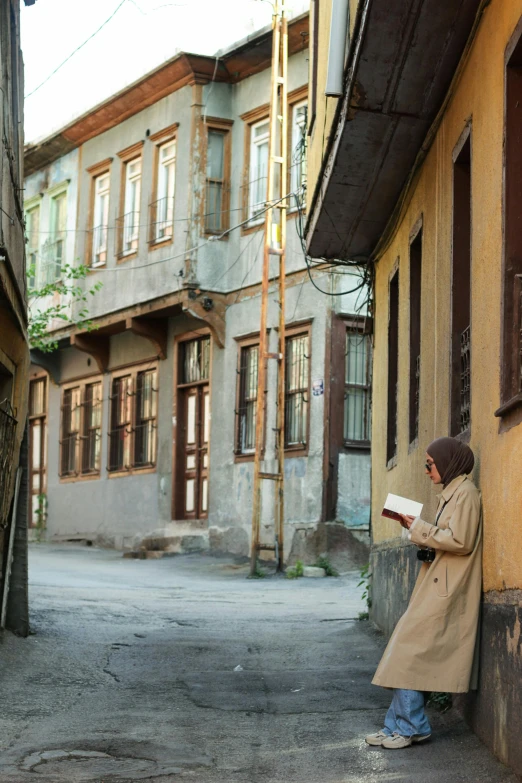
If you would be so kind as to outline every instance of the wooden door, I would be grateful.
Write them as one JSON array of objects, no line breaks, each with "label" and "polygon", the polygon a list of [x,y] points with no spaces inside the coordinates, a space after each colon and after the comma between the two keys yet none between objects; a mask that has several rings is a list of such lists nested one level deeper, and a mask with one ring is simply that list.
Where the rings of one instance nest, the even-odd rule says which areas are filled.
[{"label": "wooden door", "polygon": [[45,527],[46,503],[46,448],[47,444],[46,429],[47,387],[46,378],[40,378],[30,382],[29,417],[29,460],[30,488],[29,527]]},{"label": "wooden door", "polygon": [[182,517],[188,519],[196,519],[205,518],[208,513],[208,452],[210,421],[210,393],[208,384],[185,388],[182,392],[183,426],[183,450],[180,477],[183,486],[182,497]]}]

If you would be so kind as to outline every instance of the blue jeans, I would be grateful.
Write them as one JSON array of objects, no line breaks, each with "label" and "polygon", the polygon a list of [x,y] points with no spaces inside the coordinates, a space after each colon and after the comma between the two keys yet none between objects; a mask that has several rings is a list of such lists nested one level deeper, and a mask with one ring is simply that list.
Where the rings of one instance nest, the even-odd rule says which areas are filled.
[{"label": "blue jeans", "polygon": [[426,735],[431,733],[431,727],[424,710],[424,697],[423,693],[415,690],[395,689],[392,702],[385,719],[384,732],[389,735],[397,733],[403,736],[408,737],[415,735]]}]

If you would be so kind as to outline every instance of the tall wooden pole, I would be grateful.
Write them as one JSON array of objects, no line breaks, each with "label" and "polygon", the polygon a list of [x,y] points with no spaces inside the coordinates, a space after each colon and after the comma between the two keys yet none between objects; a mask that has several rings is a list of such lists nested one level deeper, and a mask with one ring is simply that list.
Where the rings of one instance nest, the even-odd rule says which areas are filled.
[{"label": "tall wooden pole", "polygon": [[[265,233],[262,281],[257,403],[256,414],[256,447],[254,465],[254,478],[251,553],[251,576],[256,572],[259,549],[274,550],[278,569],[282,569],[284,561],[284,428],[285,406],[285,263],[286,241],[286,200],[282,198],[286,194],[288,176],[287,153],[288,123],[287,86],[288,34],[285,12],[285,0],[274,0],[271,87],[269,125],[270,129],[267,186],[267,209],[265,217]],[[276,359],[278,363],[276,446],[277,469],[275,473],[262,472],[261,468],[266,416],[266,367],[268,359]],[[267,329],[270,263],[272,257],[279,257],[279,349],[277,354],[270,354],[268,350]],[[273,545],[262,545],[260,541],[260,528],[262,508],[262,483],[264,479],[275,481],[275,504],[274,511],[275,541]]]}]

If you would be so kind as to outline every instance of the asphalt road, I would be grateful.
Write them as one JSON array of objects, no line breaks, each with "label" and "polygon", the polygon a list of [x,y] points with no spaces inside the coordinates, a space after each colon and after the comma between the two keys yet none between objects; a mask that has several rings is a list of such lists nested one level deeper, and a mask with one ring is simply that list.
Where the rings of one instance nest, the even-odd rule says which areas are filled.
[{"label": "asphalt road", "polygon": [[456,715],[430,714],[436,733],[431,743],[397,752],[367,747],[363,735],[380,728],[390,695],[369,684],[384,643],[381,636],[356,619],[362,607],[356,575],[316,580],[246,579],[246,568],[227,561],[191,556],[151,561],[124,560],[118,553],[75,546],[33,545],[30,552],[32,634],[26,641],[5,633],[0,639],[0,781],[12,783],[64,782],[117,783],[151,780],[155,783],[334,783],[515,783],[518,779],[498,763]]}]

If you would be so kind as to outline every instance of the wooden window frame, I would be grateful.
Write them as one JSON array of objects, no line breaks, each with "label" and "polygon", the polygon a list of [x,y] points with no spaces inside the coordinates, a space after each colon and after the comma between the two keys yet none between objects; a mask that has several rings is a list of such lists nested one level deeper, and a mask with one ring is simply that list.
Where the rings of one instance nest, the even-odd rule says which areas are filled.
[{"label": "wooden window frame", "polygon": [[[214,117],[207,117],[204,124],[205,131],[204,146],[204,154],[202,164],[202,171],[205,172],[205,197],[202,202],[201,219],[201,225],[206,236],[219,236],[230,227],[231,170],[232,130],[233,120]],[[224,134],[223,192],[221,231],[209,230],[206,225],[206,218],[208,214],[207,202],[208,200],[207,178],[206,174],[208,150],[208,135],[209,131],[216,131]],[[227,241],[229,235],[221,238]]]},{"label": "wooden window frame", "polygon": [[[287,193],[291,193],[292,183],[292,165],[294,114],[295,109],[301,104],[306,101],[308,107],[310,107],[308,85],[304,85],[288,94],[288,114],[289,118],[288,127],[287,152],[288,167],[287,176]],[[291,199],[288,204],[287,218],[296,217],[299,213],[295,200]],[[305,198],[301,207],[301,212],[306,213],[306,200]],[[305,128],[305,140],[309,138]]]},{"label": "wooden window frame", "polygon": [[[158,432],[159,404],[159,365],[157,361],[133,364],[114,370],[110,373],[109,398],[109,413],[107,447],[107,474],[110,479],[139,474],[153,473],[157,471],[158,451]],[[136,444],[137,400],[138,402],[137,379],[140,374],[149,371],[155,371],[157,383],[155,442],[155,459],[154,464],[140,465],[135,465]],[[130,441],[129,448],[131,464],[127,467],[110,469],[110,459],[112,424],[112,400],[113,384],[115,380],[124,377],[131,377],[132,399],[129,424],[131,431],[129,435]]]},{"label": "wooden window frame", "polygon": [[[241,357],[243,349],[255,346],[259,349],[260,339],[260,332],[239,336],[234,338],[237,344],[236,396],[235,397],[236,403],[234,413],[235,424],[234,425],[234,460],[236,463],[243,462],[252,462],[255,458],[255,450],[247,453],[240,451],[239,441],[240,431],[239,411],[241,402]],[[266,446],[266,434],[267,418],[265,415],[264,424],[263,441],[261,447],[261,457],[263,458]],[[267,339],[270,330],[268,328],[267,333]],[[268,362],[265,358],[265,368]],[[259,355],[258,357],[258,371],[259,369]],[[267,392],[265,390],[265,398]]]},{"label": "wooden window frame", "polygon": [[[347,440],[344,435],[345,424],[344,417],[344,403],[343,406],[343,435],[342,442],[343,448],[347,451],[355,449],[360,450],[370,450],[371,446],[371,408],[372,370],[372,361],[373,347],[371,339],[371,333],[367,326],[367,319],[363,317],[358,317],[354,318],[342,318],[344,330],[344,359],[342,367],[343,371],[343,404],[346,394],[347,387],[358,388],[364,388],[368,396],[368,415],[367,430],[370,438],[366,440]],[[358,334],[362,337],[368,340],[369,346],[366,359],[367,384],[364,386],[356,384],[346,384],[346,364],[347,360],[346,341],[348,334]]]},{"label": "wooden window frame", "polygon": [[386,449],[386,465],[389,470],[397,464],[398,450],[398,412],[399,348],[400,306],[400,272],[399,263],[397,262],[389,278],[388,291],[388,330],[387,341],[388,345],[387,368],[387,426]]},{"label": "wooden window frame", "polygon": [[[34,277],[29,278],[29,288],[37,289],[39,277],[39,268],[41,261],[40,256],[41,252],[40,231],[40,226],[42,207],[42,196],[40,195],[31,199],[24,203],[24,216],[27,227],[29,216],[38,210],[38,232],[27,232],[27,244],[26,248],[27,262],[28,269],[31,267],[30,256],[34,253],[36,257],[34,265]],[[33,245],[32,239],[36,233],[36,245]]]},{"label": "wooden window frame", "polygon": [[410,452],[418,446],[420,411],[421,366],[422,308],[422,274],[424,247],[423,224],[422,215],[417,221],[410,234],[409,249],[409,374],[408,397],[408,439]]},{"label": "wooden window frame", "polygon": [[[286,434],[287,418],[285,414],[285,431],[283,434],[285,441],[285,458],[308,456],[310,445],[310,423],[312,407],[311,402],[311,387],[312,355],[312,321],[307,321],[299,324],[289,325],[285,330],[285,340],[288,341],[295,337],[307,336],[308,340],[308,387],[307,385],[308,397],[307,403],[306,442],[304,445],[299,444],[295,445],[286,445]],[[285,367],[285,405],[286,407],[287,389],[287,373]],[[285,345],[285,358],[287,355],[287,345]]]},{"label": "wooden window frame", "polygon": [[308,135],[311,136],[315,127],[317,112],[318,73],[318,57],[319,35],[320,0],[312,0],[312,4],[310,16],[311,24],[311,37],[312,45],[309,50],[311,54],[310,61],[310,99],[309,104],[310,108],[308,130]]},{"label": "wooden window frame", "polygon": [[[240,118],[244,123],[244,149],[242,197],[243,221],[249,220],[250,184],[250,156],[252,127],[263,120],[268,120],[270,108],[268,104],[265,104],[243,114]],[[241,227],[241,234],[246,235],[257,231],[264,230],[264,221],[251,225],[247,223]]]},{"label": "wooden window frame", "polygon": [[[59,477],[60,483],[69,483],[77,481],[93,480],[101,478],[101,447],[100,450],[100,467],[97,471],[84,472],[82,467],[83,463],[83,448],[85,409],[85,391],[86,387],[97,383],[101,383],[102,397],[102,413],[100,423],[100,442],[102,441],[103,433],[103,377],[98,374],[86,377],[79,380],[70,381],[61,385],[60,390],[61,403],[60,408],[60,437],[59,460]],[[79,389],[80,405],[80,410],[79,425],[76,448],[75,463],[76,469],[74,473],[70,474],[62,474],[64,411],[64,400],[65,392],[72,389]]]},{"label": "wooden window frame", "polygon": [[[214,343],[210,327],[202,327],[174,336],[173,366],[173,386],[174,390],[172,412],[173,427],[172,448],[172,494],[171,513],[173,521],[178,518],[178,511],[182,511],[180,497],[182,491],[177,483],[178,469],[184,445],[181,436],[181,427],[178,426],[183,415],[179,405],[180,392],[185,388],[197,385],[209,385],[211,411],[212,413],[212,374]],[[182,351],[184,343],[204,337],[210,338],[209,374],[208,379],[186,384],[182,382],[183,375],[182,364],[183,355]],[[212,431],[212,426],[210,426],[208,449],[209,456],[208,471],[208,479],[210,483],[211,463],[210,459]]]},{"label": "wooden window frame", "polygon": [[[100,177],[107,175],[111,176],[111,166],[113,158],[109,157],[87,168],[86,171],[90,178],[89,187],[89,200],[88,221],[87,240],[85,246],[85,266],[94,269],[98,269],[107,265],[107,262],[93,266],[92,262],[93,244],[93,239],[95,212],[96,180]],[[110,214],[111,183],[109,179],[109,218]],[[109,254],[109,232],[107,238],[107,259]]]},{"label": "wooden window frame", "polygon": [[[33,486],[34,476],[40,474],[43,478],[38,495],[45,495],[47,491],[48,451],[47,442],[48,420],[49,378],[47,373],[42,370],[31,375],[29,379],[28,415],[29,433],[32,433],[31,423],[38,420],[42,421],[41,433],[40,454],[41,465],[39,471],[33,471],[33,444],[32,437],[29,437],[29,448],[28,463],[29,483],[28,514],[28,525],[31,530],[37,526],[33,523],[32,510]],[[31,413],[31,388],[33,383],[41,382],[44,381],[44,394],[43,411],[39,413]],[[40,506],[40,513],[45,514],[45,500]]]},{"label": "wooden window frame", "polygon": [[500,419],[499,431],[503,432],[522,422],[522,242],[520,238],[520,204],[522,196],[522,152],[517,131],[522,123],[522,19],[520,19],[506,47],[504,62],[504,128],[503,161],[503,198],[502,205],[503,227],[503,242],[501,288],[501,309],[500,404],[494,415]]},{"label": "wooden window frame", "polygon": [[[141,186],[143,182],[144,141],[140,141],[132,145],[117,153],[117,155],[121,162],[120,183],[120,189],[118,205],[118,216],[116,222],[116,253],[117,263],[124,263],[136,257],[139,251],[139,239],[140,233],[138,230],[138,249],[132,252],[123,254],[123,239],[124,227],[121,222],[124,218],[127,174],[127,166],[136,160],[140,158],[142,167],[141,172]],[[143,210],[141,209],[143,198],[143,189],[140,185],[140,222],[141,222]]]},{"label": "wooden window frame", "polygon": [[[148,208],[149,221],[148,244],[151,251],[173,243],[175,232],[175,214],[177,175],[178,145],[178,133],[179,123],[177,122],[169,126],[160,130],[149,136],[149,140],[154,146],[153,156],[152,189],[150,202]],[[176,142],[175,175],[175,181],[173,201],[173,223],[172,232],[170,236],[158,239],[154,238],[155,214],[155,206],[158,200],[157,196],[158,186],[159,160],[160,150],[163,146],[172,142]]]},{"label": "wooden window frame", "polygon": [[[453,151],[452,157],[453,169],[452,196],[452,238],[451,283],[450,372],[450,388],[449,435],[469,443],[471,435],[471,407],[468,427],[462,428],[461,423],[462,408],[461,404],[462,386],[462,341],[468,332],[469,344],[471,340],[472,223],[472,134],[471,123],[467,123]],[[471,345],[467,355],[467,368],[471,382]],[[469,391],[471,405],[471,387]]]}]

